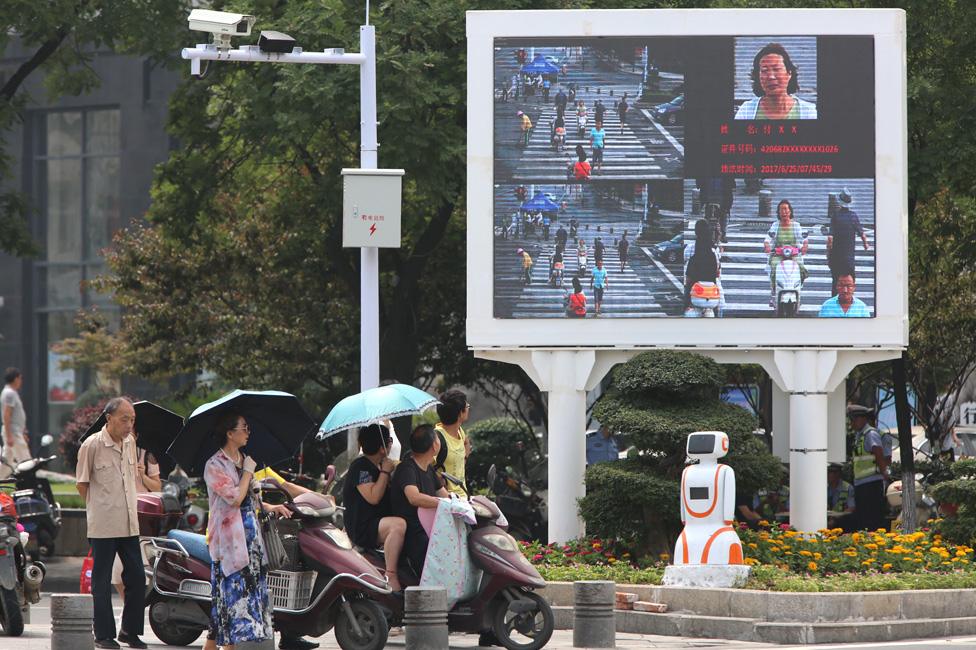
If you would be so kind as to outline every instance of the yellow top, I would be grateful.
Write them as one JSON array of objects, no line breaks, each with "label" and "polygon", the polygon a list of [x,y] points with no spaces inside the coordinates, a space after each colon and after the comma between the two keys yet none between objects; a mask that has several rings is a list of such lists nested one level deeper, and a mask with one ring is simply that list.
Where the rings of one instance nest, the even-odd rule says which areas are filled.
[{"label": "yellow top", "polygon": [[[447,456],[444,463],[444,471],[453,476],[460,479],[463,484],[465,481],[465,443],[466,435],[461,427],[458,431],[459,437],[456,438],[446,431],[443,424],[439,423],[434,428],[442,434],[447,442],[448,450]],[[462,497],[466,496],[465,492],[461,487],[457,486],[450,482],[447,482],[447,488],[449,492],[452,492]]]}]

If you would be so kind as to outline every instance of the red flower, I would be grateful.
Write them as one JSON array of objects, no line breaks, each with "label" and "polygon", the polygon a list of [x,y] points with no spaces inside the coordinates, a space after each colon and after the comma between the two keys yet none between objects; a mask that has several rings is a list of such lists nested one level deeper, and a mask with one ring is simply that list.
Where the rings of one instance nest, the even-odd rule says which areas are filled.
[{"label": "red flower", "polygon": [[543,559],[543,555],[539,554],[535,554],[533,558],[533,561],[539,561]]},{"label": "red flower", "polygon": [[790,525],[785,523],[779,525],[780,530],[784,531],[788,531],[790,529]]},{"label": "red flower", "polygon": [[572,557],[576,554],[572,552],[566,552],[565,555],[565,557]]}]

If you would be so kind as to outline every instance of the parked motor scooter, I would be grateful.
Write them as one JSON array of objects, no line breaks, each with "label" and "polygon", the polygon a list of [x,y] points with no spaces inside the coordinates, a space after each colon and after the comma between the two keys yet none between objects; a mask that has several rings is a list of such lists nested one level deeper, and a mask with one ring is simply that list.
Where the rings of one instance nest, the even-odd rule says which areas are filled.
[{"label": "parked motor scooter", "polygon": [[[40,591],[46,568],[42,563],[31,561],[25,549],[29,539],[29,535],[18,522],[13,498],[4,492],[0,498],[0,579],[0,624],[6,636],[20,636],[24,629],[24,615],[29,612],[30,605],[40,601]],[[15,479],[7,479],[0,482],[3,487],[15,487]]]},{"label": "parked motor scooter", "polygon": [[[475,566],[483,572],[477,593],[469,599],[457,602],[448,613],[449,631],[473,634],[491,632],[500,645],[511,650],[537,650],[545,646],[554,631],[554,615],[548,602],[532,590],[544,587],[546,583],[535,568],[523,555],[515,538],[498,525],[501,512],[494,502],[477,494],[469,500],[477,519],[468,536],[468,550]],[[399,626],[403,621],[403,600],[395,594],[372,597],[389,610],[392,625]],[[402,561],[398,574],[403,587],[419,585],[419,578]],[[385,575],[385,558],[379,549],[367,549],[364,556]],[[445,473],[444,477],[458,485],[460,481]]]},{"label": "parked motor scooter", "polygon": [[492,465],[487,472],[487,483],[491,495],[508,522],[507,530],[512,536],[521,541],[543,540],[547,534],[547,521],[545,515],[545,500],[532,486],[529,482],[510,475],[505,469],[498,469],[497,465]]},{"label": "parked motor scooter", "polygon": [[801,293],[803,281],[799,260],[801,255],[800,249],[794,246],[775,247],[774,254],[780,258],[775,269],[775,304],[777,316],[782,317],[794,317],[798,315],[801,303]]},{"label": "parked motor scooter", "polygon": [[[305,493],[292,500],[271,481],[263,481],[262,491],[283,493],[285,502],[294,515],[291,520],[278,520],[280,533],[289,558],[288,566],[268,574],[275,628],[306,636],[322,636],[334,627],[337,641],[343,650],[378,650],[386,645],[389,629],[386,617],[377,603],[365,596],[385,597],[391,593],[385,577],[355,550],[347,535],[332,523],[336,508],[321,494]],[[150,626],[156,636],[169,645],[189,645],[208,629],[211,607],[211,560],[204,536],[183,530],[171,530],[163,537],[148,538],[152,588],[147,598]]]},{"label": "parked motor scooter", "polygon": [[[939,517],[937,502],[927,491],[928,486],[923,474],[917,473],[915,477],[915,497],[916,523],[920,526],[924,525],[929,519],[934,519]],[[886,498],[893,514],[897,513],[894,521],[899,524],[903,518],[903,496],[902,492],[903,480],[898,480],[891,483],[886,490]]]},{"label": "parked motor scooter", "polygon": [[58,456],[54,455],[43,458],[34,458],[18,463],[13,470],[12,478],[15,482],[16,489],[13,493],[19,521],[29,535],[29,542],[24,546],[32,559],[36,560],[38,556],[49,557],[53,555],[55,550],[55,541],[62,525],[61,507],[55,499],[48,479],[38,477],[36,473],[44,468]]},{"label": "parked motor scooter", "polygon": [[[180,468],[172,472],[162,484],[162,493],[179,505],[182,514],[177,527],[197,533],[205,532],[207,521],[207,512],[201,507],[193,503],[189,495],[190,489],[198,479],[191,479]],[[168,532],[168,528],[162,532]]]}]

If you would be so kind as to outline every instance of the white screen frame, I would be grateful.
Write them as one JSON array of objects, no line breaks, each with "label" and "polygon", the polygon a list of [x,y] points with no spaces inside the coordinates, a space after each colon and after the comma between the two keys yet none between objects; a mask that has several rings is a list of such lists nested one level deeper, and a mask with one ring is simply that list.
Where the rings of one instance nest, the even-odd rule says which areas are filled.
[{"label": "white screen frame", "polygon": [[[470,348],[552,348],[729,347],[750,348],[789,347],[903,349],[908,345],[908,267],[906,49],[906,13],[899,9],[660,9],[656,10],[476,11],[467,12],[468,61],[467,238],[467,343]],[[875,46],[875,133],[876,251],[887,251],[876,258],[876,316],[869,319],[781,319],[770,318],[702,319],[663,318],[651,319],[495,319],[493,313],[493,246],[484,244],[493,241],[493,142],[494,38],[539,37],[729,36],[766,34],[789,35],[873,35]]]}]

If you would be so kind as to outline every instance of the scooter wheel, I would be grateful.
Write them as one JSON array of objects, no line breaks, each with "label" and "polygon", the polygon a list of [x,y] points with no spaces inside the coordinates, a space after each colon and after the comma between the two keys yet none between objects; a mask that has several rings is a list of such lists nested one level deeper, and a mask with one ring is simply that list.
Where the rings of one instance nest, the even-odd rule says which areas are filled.
[{"label": "scooter wheel", "polygon": [[188,646],[197,640],[203,632],[201,628],[178,625],[171,622],[158,622],[152,615],[152,610],[150,609],[149,621],[150,627],[154,635],[167,645],[176,646]]},{"label": "scooter wheel", "polygon": [[4,635],[12,637],[18,637],[23,633],[24,627],[24,622],[17,591],[10,589],[0,588],[0,609],[2,609],[2,618],[1,622]]},{"label": "scooter wheel", "polygon": [[357,634],[346,612],[341,609],[336,616],[335,629],[335,635],[339,646],[344,650],[380,650],[385,647],[388,639],[389,629],[388,622],[381,608],[374,601],[363,599],[349,601],[350,608],[361,633]]},{"label": "scooter wheel", "polygon": [[492,629],[500,644],[509,650],[538,650],[547,644],[554,632],[554,615],[548,602],[536,593],[527,592],[521,594],[520,601],[532,600],[534,607],[527,611],[513,611],[509,602],[501,601],[495,610],[492,620]]},{"label": "scooter wheel", "polygon": [[796,303],[780,303],[777,316],[787,318],[795,317],[797,312],[797,307]]}]

